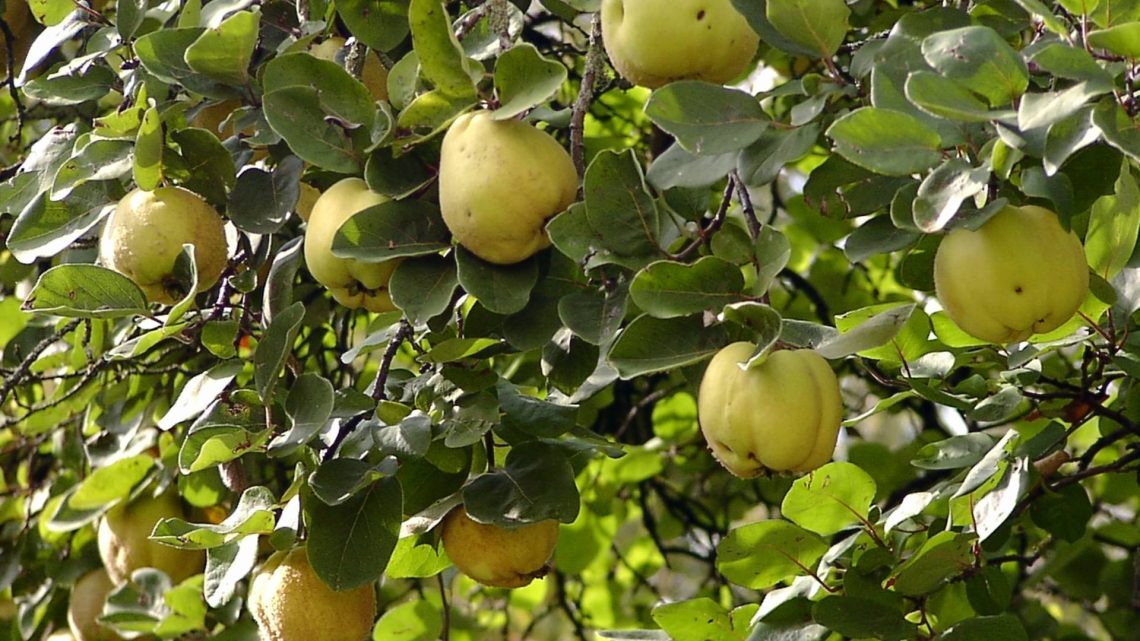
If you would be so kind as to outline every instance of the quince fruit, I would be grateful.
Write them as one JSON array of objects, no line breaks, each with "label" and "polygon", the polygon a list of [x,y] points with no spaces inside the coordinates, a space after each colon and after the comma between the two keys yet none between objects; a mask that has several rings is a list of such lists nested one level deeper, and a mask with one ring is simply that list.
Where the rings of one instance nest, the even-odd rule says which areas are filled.
[{"label": "quince fruit", "polygon": [[301,182],[299,185],[299,193],[298,200],[294,208],[295,213],[304,221],[308,222],[310,218],[313,208],[321,195],[321,191],[307,183]]},{"label": "quince fruit", "polygon": [[[387,101],[389,96],[387,85],[389,72],[377,56],[370,51],[366,53],[365,60],[360,79],[376,101]],[[309,53],[318,58],[339,63],[337,56],[340,50],[344,48],[346,40],[338,35],[326,39],[319,43],[310,46]]]},{"label": "quince fruit", "polygon": [[546,221],[568,207],[577,197],[578,177],[570,155],[554,138],[526,123],[515,120],[495,121],[488,111],[462,115],[450,127],[443,140],[439,173],[440,206],[446,224],[458,242],[483,260],[498,264],[518,263],[551,245],[544,228]]},{"label": "quince fruit", "polygon": [[361,641],[370,637],[377,611],[375,592],[371,585],[362,586],[345,592],[336,592],[325,584],[316,574],[309,561],[306,548],[300,547],[287,552],[279,552],[270,557],[252,579],[248,596],[248,607],[258,625],[260,641]]},{"label": "quince fruit", "polygon": [[720,84],[733,80],[748,68],[756,53],[760,38],[729,0],[603,0],[601,9],[603,40],[612,64],[622,76],[635,84],[655,89],[676,80],[699,80]]},{"label": "quince fruit", "polygon": [[304,251],[307,267],[315,279],[329,289],[335,299],[344,306],[354,309],[362,307],[376,313],[392,311],[396,309],[390,298],[387,286],[391,275],[399,261],[367,262],[335,256],[332,252],[332,243],[338,229],[355,214],[365,209],[389,201],[387,197],[370,190],[364,180],[354,177],[341,180],[322,194],[313,205],[308,220],[304,243]]},{"label": "quince fruit", "polygon": [[954,229],[943,240],[936,254],[934,273],[937,297],[948,315],[963,331],[978,339],[998,344],[1008,344],[1026,340],[1034,334],[1052,331],[1072,318],[1086,298],[1089,290],[1089,270],[1083,246],[1075,233],[1064,230],[1054,212],[1036,206],[1008,206],[975,231],[963,228]]},{"label": "quince fruit", "polygon": [[77,581],[70,593],[68,609],[68,622],[71,633],[77,641],[123,641],[123,638],[112,629],[101,624],[97,620],[103,611],[107,596],[116,587],[105,569],[98,569],[86,574]]},{"label": "quince fruit", "polygon": [[98,547],[101,558],[111,580],[117,583],[127,580],[134,571],[140,568],[149,567],[160,570],[169,576],[174,583],[178,583],[200,572],[204,564],[204,553],[199,550],[185,550],[172,547],[150,540],[149,536],[159,521],[168,518],[186,518],[186,513],[178,496],[172,492],[167,492],[157,497],[142,496],[126,504],[120,504],[106,513],[98,528]]},{"label": "quince fruit", "polygon": [[547,520],[510,529],[490,524],[482,524],[469,517],[464,507],[460,506],[448,513],[442,523],[441,539],[448,556],[461,572],[481,584],[492,587],[517,588],[530,584],[533,579],[545,576],[548,571],[547,563],[555,547],[559,531],[559,523],[554,520]]},{"label": "quince fruit", "polygon": [[769,472],[801,474],[814,470],[830,460],[833,454],[843,413],[839,384],[826,360],[808,349],[771,352],[762,362],[746,370],[742,368],[757,347],[751,343],[738,341],[720,350],[710,362],[699,387],[698,413],[701,429],[713,454],[722,465],[736,476],[749,479]]},{"label": "quince fruit", "polygon": [[134,189],[123,197],[105,223],[99,246],[100,261],[107,267],[131,279],[141,288],[150,302],[171,305],[185,296],[182,285],[174,276],[175,264],[184,244],[193,244],[198,277],[198,292],[206,291],[215,285],[226,266],[228,252],[223,220],[214,208],[194,192],[178,187],[162,187],[151,191]]}]

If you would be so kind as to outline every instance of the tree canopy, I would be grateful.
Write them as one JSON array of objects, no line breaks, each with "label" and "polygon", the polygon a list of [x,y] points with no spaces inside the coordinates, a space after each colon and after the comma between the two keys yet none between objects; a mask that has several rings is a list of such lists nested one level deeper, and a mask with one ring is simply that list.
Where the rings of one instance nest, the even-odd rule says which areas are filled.
[{"label": "tree canopy", "polygon": [[[108,566],[92,617],[124,638],[256,640],[252,578],[303,543],[316,584],[378,604],[371,638],[381,641],[599,639],[698,641],[1140,639],[1140,263],[1140,0],[374,0],[6,0],[2,30],[6,80],[0,106],[0,627],[11,640],[41,640],[66,627],[83,579]],[[493,531],[463,564],[510,558],[506,535],[553,520],[561,524],[548,567],[512,569],[526,587],[487,587],[456,569],[439,538],[447,514],[470,516],[467,532]],[[710,358],[739,341],[751,343],[713,383],[731,424],[777,413],[744,452],[698,407]],[[824,426],[833,408],[842,424],[830,463],[776,468],[761,453],[788,444],[805,419]],[[160,551],[116,575],[104,538],[126,521]],[[747,377],[801,349],[816,354],[811,375],[771,374],[780,399],[754,395]],[[661,59],[696,69],[720,55],[716,71],[650,72]],[[840,402],[823,399],[827,369],[835,373]],[[522,234],[530,245],[518,256],[500,248]],[[707,23],[709,41],[677,30]],[[763,464],[733,467],[726,452]],[[178,571],[160,560],[182,549]]]}]

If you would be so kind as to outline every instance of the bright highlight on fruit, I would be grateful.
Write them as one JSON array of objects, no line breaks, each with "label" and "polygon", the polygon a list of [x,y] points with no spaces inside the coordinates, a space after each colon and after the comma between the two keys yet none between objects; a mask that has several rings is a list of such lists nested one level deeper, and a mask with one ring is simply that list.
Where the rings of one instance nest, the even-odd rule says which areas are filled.
[{"label": "bright highlight on fruit", "polygon": [[498,264],[518,263],[550,245],[545,230],[545,222],[571,205],[577,196],[578,177],[569,154],[554,138],[526,123],[515,120],[495,121],[487,111],[463,115],[452,124],[443,140],[439,173],[440,206],[446,225],[460,244],[483,260]]},{"label": "bright highlight on fruit", "polygon": [[701,429],[715,458],[735,476],[750,478],[770,473],[807,473],[827,463],[833,455],[843,414],[843,407],[838,381],[826,360],[811,350],[778,351],[770,353],[762,362],[747,370],[741,368],[757,347],[751,343],[739,342],[725,347],[714,356],[705,373],[699,389],[698,412]]},{"label": "bright highlight on fruit", "polygon": [[313,277],[328,289],[339,303],[351,309],[363,308],[378,313],[396,310],[388,291],[388,281],[399,261],[367,262],[335,256],[332,252],[332,246],[337,230],[353,215],[368,208],[389,201],[387,197],[370,190],[364,180],[355,177],[341,180],[322,194],[312,206],[305,235],[304,250],[306,264]]},{"label": "bright highlight on fruit", "polygon": [[1083,246],[1076,234],[1063,228],[1054,212],[1036,206],[1008,206],[975,231],[958,228],[949,233],[938,248],[934,269],[937,296],[949,317],[965,332],[978,339],[997,344],[1007,344],[1023,341],[1035,334],[1052,331],[1070,320],[1086,299],[1089,289],[1089,271]]},{"label": "bright highlight on fruit", "polygon": [[511,529],[494,525],[478,523],[469,517],[463,506],[451,510],[442,523],[441,539],[448,556],[460,571],[477,582],[490,587],[519,588],[530,584],[532,580],[545,576],[548,571],[547,563],[556,545],[560,524],[554,520],[547,520]]},{"label": "bright highlight on fruit", "polygon": [[140,287],[150,302],[170,305],[182,299],[187,293],[173,273],[184,244],[193,244],[198,277],[198,292],[206,291],[215,285],[226,266],[228,253],[223,220],[212,206],[195,193],[180,187],[162,187],[151,191],[134,189],[123,197],[107,220],[101,237],[99,255],[103,265],[128,277]]},{"label": "bright highlight on fruit", "polygon": [[370,637],[377,613],[375,593],[372,584],[341,592],[334,591],[317,576],[310,563],[305,547],[274,554],[254,576],[251,582],[248,595],[248,607],[258,625],[260,641],[363,641]]},{"label": "bright highlight on fruit", "polygon": [[611,62],[621,75],[635,84],[654,89],[676,80],[699,80],[720,84],[733,80],[749,67],[757,51],[759,38],[743,16],[734,7],[731,0],[603,0],[601,10],[603,38]]}]

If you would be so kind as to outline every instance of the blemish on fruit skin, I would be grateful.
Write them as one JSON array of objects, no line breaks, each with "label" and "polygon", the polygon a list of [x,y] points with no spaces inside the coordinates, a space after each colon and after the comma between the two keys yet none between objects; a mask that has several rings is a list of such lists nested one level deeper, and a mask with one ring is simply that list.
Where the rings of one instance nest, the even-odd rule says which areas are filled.
[{"label": "blemish on fruit skin", "polygon": [[1024,289],[1020,286],[1015,286],[1014,291],[1017,294],[1022,294]]},{"label": "blemish on fruit skin", "polygon": [[698,11],[696,18],[698,21],[703,20],[706,14],[706,10],[702,9]]}]

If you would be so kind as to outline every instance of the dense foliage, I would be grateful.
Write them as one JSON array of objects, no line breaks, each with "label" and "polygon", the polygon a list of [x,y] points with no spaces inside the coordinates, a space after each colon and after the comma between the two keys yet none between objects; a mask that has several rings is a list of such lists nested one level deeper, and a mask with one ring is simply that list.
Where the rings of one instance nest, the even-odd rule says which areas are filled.
[{"label": "dense foliage", "polygon": [[[105,514],[128,499],[177,490],[187,514],[142,524],[157,543],[205,552],[205,571],[185,579],[142,569],[112,589],[102,620],[123,633],[182,639],[257,639],[245,601],[254,569],[271,554],[305,540],[315,576],[338,591],[377,585],[376,640],[543,639],[803,640],[816,639],[1140,639],[1140,251],[1140,0],[732,0],[761,41],[753,64],[726,86],[687,79],[647,90],[615,74],[603,45],[599,0],[155,0],[7,0],[0,190],[0,626],[11,639],[41,639],[66,626],[70,590],[101,563],[96,533]],[[808,474],[735,478],[712,457],[697,422],[697,390],[712,354],[736,340],[756,343],[756,365],[773,350],[811,349],[828,360],[841,385],[844,423],[834,461]],[[1084,243],[1091,292],[1072,319],[1029,340],[998,346],[970,336],[949,318],[935,296],[935,252],[952,229],[976,230],[1009,206],[1045,207]],[[568,150],[582,183],[574,204],[545,223],[552,247],[514,264],[494,264],[455,244],[440,211],[441,146],[447,127],[473,108],[535,124]],[[192,190],[226,217],[227,251],[216,285],[187,245],[165,287],[174,305],[149,304],[144,289],[97,259],[101,227],[125,193],[165,186]],[[483,587],[453,569],[439,541],[438,522],[459,502],[477,522],[513,527],[553,519],[563,523],[548,575],[516,590]],[[328,232],[333,255],[386,266],[390,298],[369,311],[341,306],[305,266],[303,243],[313,193],[354,175],[383,197]],[[1060,257],[1008,247],[1011,268],[1057,288]],[[499,178],[501,207],[529,188],[530,161]],[[980,283],[988,273],[966,258],[950,271]],[[464,165],[464,179],[503,169],[498,160]],[[139,247],[159,244],[162,230],[145,228]],[[679,21],[687,0],[660,18]]]}]

